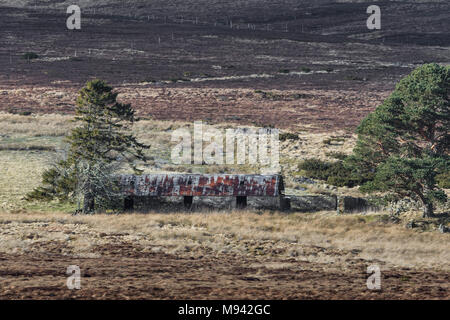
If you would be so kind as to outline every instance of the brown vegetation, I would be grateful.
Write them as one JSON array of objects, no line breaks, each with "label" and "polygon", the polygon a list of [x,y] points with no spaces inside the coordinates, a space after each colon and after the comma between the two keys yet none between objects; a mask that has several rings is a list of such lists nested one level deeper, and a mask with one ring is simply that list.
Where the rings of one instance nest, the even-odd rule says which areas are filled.
[{"label": "brown vegetation", "polygon": [[[338,298],[359,299],[446,299],[450,297],[448,260],[448,235],[436,233],[420,233],[386,221],[380,215],[358,216],[337,216],[333,213],[283,215],[266,212],[256,213],[250,211],[227,214],[210,212],[203,214],[144,214],[76,216],[54,213],[50,214],[21,212],[0,214],[1,232],[0,298],[79,298],[110,299],[146,298],[171,299],[183,298],[316,299]],[[382,273],[382,291],[371,291],[366,288],[367,267],[373,264],[379,265]],[[70,265],[79,265],[82,271],[82,290],[68,290],[65,284],[67,277],[65,270]]]}]

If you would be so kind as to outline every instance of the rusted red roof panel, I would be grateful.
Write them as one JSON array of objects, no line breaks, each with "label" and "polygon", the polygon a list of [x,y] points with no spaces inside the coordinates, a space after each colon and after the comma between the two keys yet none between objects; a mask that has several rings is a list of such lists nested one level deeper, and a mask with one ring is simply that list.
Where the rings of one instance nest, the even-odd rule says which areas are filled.
[{"label": "rusted red roof panel", "polygon": [[215,174],[211,175],[193,174],[150,174],[141,176],[131,175],[124,175],[120,176],[120,180],[123,192],[129,195],[144,196],[277,196],[284,191],[282,179],[280,175],[249,175]]}]

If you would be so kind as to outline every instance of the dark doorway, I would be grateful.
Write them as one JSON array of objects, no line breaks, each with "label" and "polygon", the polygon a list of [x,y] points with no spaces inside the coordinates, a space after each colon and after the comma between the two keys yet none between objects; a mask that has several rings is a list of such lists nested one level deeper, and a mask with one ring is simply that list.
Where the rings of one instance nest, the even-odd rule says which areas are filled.
[{"label": "dark doorway", "polygon": [[134,208],[134,201],[133,197],[126,197],[124,200],[124,210],[129,211],[129,210],[133,210]]},{"label": "dark doorway", "polygon": [[245,196],[237,196],[236,199],[236,208],[241,209],[243,209],[247,207],[247,197]]},{"label": "dark doorway", "polygon": [[192,207],[193,201],[193,196],[184,196],[184,204],[185,208],[186,208],[190,209]]}]

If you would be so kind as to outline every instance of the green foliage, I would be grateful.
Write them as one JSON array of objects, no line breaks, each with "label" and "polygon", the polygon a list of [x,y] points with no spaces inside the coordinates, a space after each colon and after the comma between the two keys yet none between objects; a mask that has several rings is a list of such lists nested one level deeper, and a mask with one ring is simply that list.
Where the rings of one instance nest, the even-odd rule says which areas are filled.
[{"label": "green foliage", "polygon": [[302,72],[309,73],[311,72],[311,69],[307,67],[302,67],[301,70]]},{"label": "green foliage", "polygon": [[[98,201],[107,197],[101,195],[97,186],[104,187],[103,194],[114,194],[114,186],[108,183],[112,175],[111,166],[117,163],[126,163],[137,173],[141,172],[136,166],[136,161],[147,161],[143,151],[149,147],[141,143],[130,133],[130,126],[135,122],[135,112],[130,105],[117,102],[117,93],[102,80],[94,80],[87,83],[85,87],[81,90],[78,98],[75,119],[80,125],[72,130],[65,140],[69,145],[67,156],[62,160],[58,161],[54,167],[44,172],[42,186],[36,189],[26,196],[28,200],[45,200],[57,198],[62,201],[76,201],[76,192],[81,186],[84,193],[84,205],[83,212],[90,212],[105,208],[104,201]],[[101,177],[105,178],[100,184]],[[101,170],[107,170],[101,174]]]},{"label": "green foliage", "polygon": [[307,159],[299,164],[299,170],[302,170],[306,176],[317,179],[326,181],[328,184],[337,186],[342,187],[344,186],[349,187],[353,187],[361,184],[366,182],[367,178],[360,176],[353,170],[345,165],[344,161],[332,162],[328,162],[316,159]]},{"label": "green foliage", "polygon": [[390,157],[383,163],[379,165],[373,180],[361,187],[362,191],[380,190],[381,191],[391,191],[390,196],[391,200],[397,200],[403,197],[410,197],[414,198],[419,197],[420,200],[432,201],[437,200],[443,203],[446,199],[445,194],[442,190],[434,189],[422,194],[419,193],[415,190],[421,190],[422,186],[434,184],[437,172],[442,165],[444,165],[441,159],[430,157],[422,159],[410,159]]},{"label": "green foliage", "polygon": [[450,171],[447,171],[447,172],[439,174],[436,176],[436,180],[440,188],[449,189],[450,189]]},{"label": "green foliage", "polygon": [[331,151],[333,152],[327,152],[326,155],[332,158],[343,161],[343,160],[347,159],[348,155],[342,152],[337,152]]},{"label": "green foliage", "polygon": [[135,172],[139,172],[135,165],[135,160],[146,160],[144,150],[149,146],[139,143],[135,137],[129,133],[130,127],[135,121],[135,112],[129,104],[117,103],[117,97],[118,93],[114,93],[111,87],[101,80],[94,80],[87,83],[86,87],[81,90],[77,102],[76,114],[75,121],[80,122],[81,126],[73,129],[71,133],[65,140],[70,144],[69,155],[67,160],[70,164],[74,164],[81,160],[94,161],[102,160],[108,163],[124,158],[131,166]]},{"label": "green foliage", "polygon": [[75,190],[76,180],[73,173],[70,170],[70,166],[64,161],[60,161],[51,168],[45,171],[42,176],[42,185],[26,195],[25,199],[29,201],[35,200],[44,201],[49,201],[56,198],[62,201],[68,201]]},{"label": "green foliage", "polygon": [[433,203],[437,201],[446,201],[445,195],[437,183],[437,175],[442,174],[448,174],[449,167],[450,127],[449,97],[450,93],[450,67],[442,67],[436,64],[427,64],[414,70],[411,74],[399,82],[394,92],[372,113],[363,120],[357,130],[358,140],[352,156],[347,160],[347,164],[363,175],[373,173],[374,179],[364,185],[362,189],[367,192],[380,191],[391,191],[390,196],[399,198],[410,197],[420,199],[424,206],[424,216],[431,216],[433,211]]},{"label": "green foliage", "polygon": [[182,82],[187,82],[192,81],[188,78],[176,77],[172,78],[169,80],[173,83]]},{"label": "green foliage", "polygon": [[16,114],[24,116],[27,116],[32,115],[32,112],[27,110],[23,110],[21,111],[14,108],[12,108],[7,111],[12,114]]},{"label": "green foliage", "polygon": [[39,58],[39,57],[36,53],[32,52],[27,52],[22,55],[22,59],[26,60],[30,60]]},{"label": "green foliage", "polygon": [[280,134],[279,135],[279,139],[280,141],[293,140],[295,141],[300,139],[298,135],[299,134],[296,134],[288,132],[284,132]]}]

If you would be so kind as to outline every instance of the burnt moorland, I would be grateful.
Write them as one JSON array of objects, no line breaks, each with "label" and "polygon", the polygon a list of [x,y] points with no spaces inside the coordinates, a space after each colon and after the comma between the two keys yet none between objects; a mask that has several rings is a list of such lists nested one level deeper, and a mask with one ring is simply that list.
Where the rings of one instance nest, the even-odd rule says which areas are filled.
[{"label": "burnt moorland", "polygon": [[[141,115],[162,120],[204,120],[210,122],[230,122],[310,130],[354,129],[361,119],[385,98],[394,87],[396,82],[418,65],[428,62],[448,63],[450,59],[448,25],[450,4],[446,1],[381,1],[377,2],[357,1],[299,1],[289,0],[276,2],[263,0],[235,1],[192,0],[188,1],[79,1],[83,16],[81,30],[68,30],[66,25],[68,1],[3,1],[0,5],[0,110],[8,112],[72,113],[77,90],[88,80],[98,77],[107,80],[121,92],[121,98],[136,107]],[[368,30],[366,9],[371,4],[379,5],[382,12],[382,30]],[[37,59],[26,59],[23,55],[28,52],[37,53]]]}]

